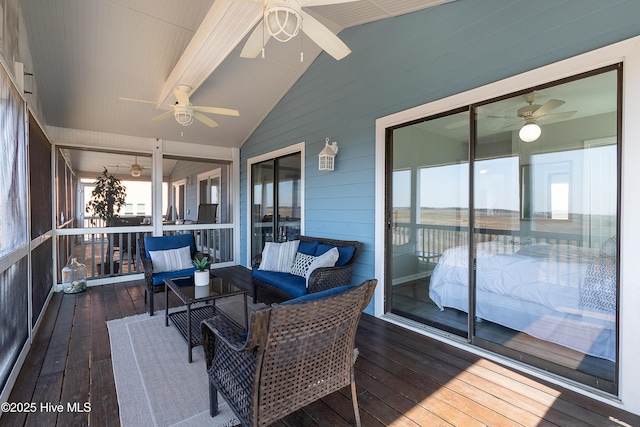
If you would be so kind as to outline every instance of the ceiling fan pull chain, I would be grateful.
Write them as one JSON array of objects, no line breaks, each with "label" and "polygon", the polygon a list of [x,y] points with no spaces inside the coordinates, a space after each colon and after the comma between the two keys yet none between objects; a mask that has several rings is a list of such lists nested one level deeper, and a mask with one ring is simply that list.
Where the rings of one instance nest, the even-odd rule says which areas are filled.
[{"label": "ceiling fan pull chain", "polygon": [[[265,27],[263,27],[262,36],[262,41],[261,56],[263,60],[265,57],[265,43],[266,45],[265,38]],[[263,23],[265,19],[266,21],[266,15],[263,20]],[[263,13],[264,15],[264,12]]]},{"label": "ceiling fan pull chain", "polygon": [[[300,55],[300,62],[303,62],[303,40],[304,38],[303,33],[301,30],[300,35],[301,44]],[[303,21],[301,24],[301,29],[302,29]]]}]

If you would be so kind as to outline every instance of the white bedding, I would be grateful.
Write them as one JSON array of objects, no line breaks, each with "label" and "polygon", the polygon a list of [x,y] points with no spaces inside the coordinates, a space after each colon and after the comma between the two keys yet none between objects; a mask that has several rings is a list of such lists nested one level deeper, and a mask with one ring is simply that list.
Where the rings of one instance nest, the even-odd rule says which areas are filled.
[{"label": "white bedding", "polygon": [[[611,277],[611,270],[593,268],[601,258],[591,250],[574,246],[545,244],[517,245],[506,245],[496,242],[487,242],[476,245],[476,316],[591,355],[615,361],[615,311],[611,309],[612,304],[603,304],[611,295],[611,284],[613,284],[613,298],[615,302],[615,268]],[[466,312],[468,308],[468,247],[455,247],[445,251],[431,277],[429,295],[439,308],[451,307]],[[594,304],[585,298],[587,288],[592,289],[594,285],[610,291],[604,298],[597,292]],[[588,274],[597,270],[600,275]],[[585,289],[586,279],[589,283]]]}]

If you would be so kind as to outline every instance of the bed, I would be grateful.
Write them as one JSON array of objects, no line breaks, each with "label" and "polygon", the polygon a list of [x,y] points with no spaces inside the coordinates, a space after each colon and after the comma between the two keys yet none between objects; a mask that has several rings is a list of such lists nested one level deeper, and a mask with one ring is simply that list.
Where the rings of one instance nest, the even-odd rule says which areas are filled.
[{"label": "bed", "polygon": [[[483,242],[476,245],[476,318],[487,320],[550,342],[556,343],[592,356],[615,361],[616,345],[616,252],[615,237],[611,237],[597,250],[575,246],[532,242],[528,244],[496,242]],[[429,296],[440,310],[451,308],[468,312],[468,247],[447,248],[434,270],[430,281]]]}]

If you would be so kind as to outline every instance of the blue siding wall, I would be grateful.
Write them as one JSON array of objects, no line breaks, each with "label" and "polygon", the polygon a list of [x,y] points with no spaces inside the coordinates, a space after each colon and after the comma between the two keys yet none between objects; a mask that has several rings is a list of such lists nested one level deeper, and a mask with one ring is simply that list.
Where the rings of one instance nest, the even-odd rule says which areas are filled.
[{"label": "blue siding wall", "polygon": [[[375,122],[377,118],[458,93],[629,38],[640,35],[640,1],[569,0],[565,1],[459,0],[454,2],[406,15],[347,29],[338,35],[353,49],[351,54],[338,62],[323,52],[241,148],[242,260],[246,259],[247,159],[306,140],[305,219],[305,234],[363,241],[365,250],[354,272],[354,284],[374,275],[374,263],[383,261],[374,259],[374,230]],[[317,157],[327,136],[339,145],[335,171],[331,173],[317,171]]]}]

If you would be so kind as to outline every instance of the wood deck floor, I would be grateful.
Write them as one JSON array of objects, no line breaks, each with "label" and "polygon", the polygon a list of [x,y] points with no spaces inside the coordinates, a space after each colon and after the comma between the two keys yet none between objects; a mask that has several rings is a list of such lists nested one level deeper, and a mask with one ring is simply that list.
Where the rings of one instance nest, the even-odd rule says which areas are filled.
[{"label": "wood deck floor", "polygon": [[[357,335],[357,346],[361,352],[356,364],[356,380],[363,426],[640,426],[640,417],[565,389],[522,374],[490,361],[367,315],[363,315]],[[106,321],[147,312],[142,281],[90,287],[87,292],[75,295],[54,294],[35,340],[10,396],[9,402],[91,402],[91,413],[4,413],[0,419],[0,426],[119,426],[118,407]],[[353,417],[349,390],[345,389],[304,408],[278,422],[276,426],[348,426]],[[157,309],[164,309],[164,298],[156,298]]]}]

